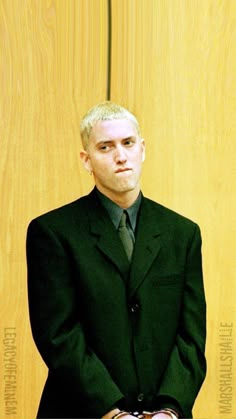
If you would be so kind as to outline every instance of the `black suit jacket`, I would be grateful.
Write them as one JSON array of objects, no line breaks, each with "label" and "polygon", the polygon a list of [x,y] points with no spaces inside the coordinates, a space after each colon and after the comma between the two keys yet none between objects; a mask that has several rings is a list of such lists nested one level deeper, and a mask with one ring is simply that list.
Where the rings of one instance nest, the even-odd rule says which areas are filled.
[{"label": "black suit jacket", "polygon": [[100,417],[120,401],[128,410],[156,409],[166,403],[182,411],[183,417],[191,417],[192,406],[205,376],[206,365],[204,356],[205,338],[205,301],[202,274],[200,230],[195,223],[146,198],[142,198],[137,224],[136,240],[132,262],[129,266],[120,240],[109,216],[99,202],[96,192],[92,191],[89,195],[37,218],[30,223],[27,238],[28,283],[30,316],[33,336],[39,351],[50,370],[40,404],[38,417]]}]

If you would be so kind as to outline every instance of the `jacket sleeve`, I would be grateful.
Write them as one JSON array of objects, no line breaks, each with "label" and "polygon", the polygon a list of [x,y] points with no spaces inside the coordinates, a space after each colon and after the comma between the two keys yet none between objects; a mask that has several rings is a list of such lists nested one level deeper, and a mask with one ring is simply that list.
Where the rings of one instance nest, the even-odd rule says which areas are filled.
[{"label": "jacket sleeve", "polygon": [[65,246],[54,231],[43,225],[39,218],[30,223],[27,234],[28,293],[30,318],[33,336],[37,347],[48,368],[56,375],[61,382],[78,392],[78,397],[82,398],[88,410],[88,415],[102,416],[124,396],[112,379],[106,368],[87,344],[84,331],[79,316],[78,297],[76,300],[76,290],[73,281],[71,264]]},{"label": "jacket sleeve", "polygon": [[[166,400],[176,401],[176,411],[180,409],[184,417],[191,417],[191,413],[193,405],[206,374],[206,363],[204,353],[205,349],[206,329],[206,307],[203,281],[201,251],[201,237],[199,228],[196,224],[194,230],[189,246],[186,259],[185,276],[185,286],[182,305],[180,324],[176,341],[174,346],[157,395],[157,399],[163,407],[168,407]],[[172,402],[170,407],[174,408],[175,406]]]}]

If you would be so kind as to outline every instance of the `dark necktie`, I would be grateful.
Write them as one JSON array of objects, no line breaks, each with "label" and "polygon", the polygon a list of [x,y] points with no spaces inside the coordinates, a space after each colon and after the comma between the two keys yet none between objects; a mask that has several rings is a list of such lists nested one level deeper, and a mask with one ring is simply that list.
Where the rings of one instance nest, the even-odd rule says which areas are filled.
[{"label": "dark necktie", "polygon": [[120,222],[118,229],[118,233],[123,245],[125,251],[127,255],[129,261],[131,261],[134,244],[130,233],[127,227],[127,214],[125,210],[122,214]]}]

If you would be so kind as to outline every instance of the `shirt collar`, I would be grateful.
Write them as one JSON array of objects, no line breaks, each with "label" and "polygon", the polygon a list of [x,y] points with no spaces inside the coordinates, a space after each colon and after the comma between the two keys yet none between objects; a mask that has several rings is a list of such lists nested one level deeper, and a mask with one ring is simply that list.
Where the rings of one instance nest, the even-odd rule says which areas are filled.
[{"label": "shirt collar", "polygon": [[[116,229],[118,229],[122,213],[125,210],[119,206],[113,201],[103,194],[96,188],[96,191],[100,201],[103,206],[107,211]],[[137,217],[141,203],[142,197],[142,193],[140,192],[136,200],[135,201],[129,208],[125,209],[127,212],[129,217],[129,221],[133,231],[134,233],[136,227]]]}]

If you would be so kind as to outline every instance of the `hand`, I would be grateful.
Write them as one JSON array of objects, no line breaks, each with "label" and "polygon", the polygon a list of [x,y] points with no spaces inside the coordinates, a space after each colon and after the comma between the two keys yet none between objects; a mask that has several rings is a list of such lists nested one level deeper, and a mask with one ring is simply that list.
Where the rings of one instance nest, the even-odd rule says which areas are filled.
[{"label": "hand", "polygon": [[[112,417],[120,412],[120,410],[116,408],[117,409],[114,409],[110,411],[101,418],[102,419],[111,419]],[[127,414],[123,413],[120,419],[136,419],[138,418],[134,416],[127,412]]]},{"label": "hand", "polygon": [[132,415],[131,414],[127,412],[126,416],[125,414],[123,415],[122,416],[120,419],[137,419],[137,417]]},{"label": "hand", "polygon": [[143,419],[170,419],[170,415],[167,413],[162,412],[153,414],[153,413],[149,412],[151,413],[146,413],[143,415]]}]

